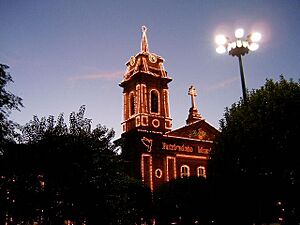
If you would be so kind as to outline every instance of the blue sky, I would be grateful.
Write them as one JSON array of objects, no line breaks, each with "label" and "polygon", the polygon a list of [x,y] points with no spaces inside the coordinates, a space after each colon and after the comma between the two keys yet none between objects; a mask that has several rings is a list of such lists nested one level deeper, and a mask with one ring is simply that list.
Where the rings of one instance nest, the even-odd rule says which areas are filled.
[{"label": "blue sky", "polygon": [[242,96],[238,60],[228,55],[218,55],[215,51],[214,37],[221,32],[232,38],[235,28],[244,27],[246,34],[256,30],[262,32],[262,41],[258,50],[247,55],[243,59],[246,83],[249,90],[260,88],[267,78],[278,80],[281,73],[288,79],[299,80],[300,62],[299,40],[300,34],[300,0],[275,1],[255,1],[164,0],[140,1],[134,0],[113,0],[109,1],[49,0],[0,0],[0,24],[2,29],[0,37],[0,62],[9,65],[14,82],[8,87],[10,91],[23,98],[24,108],[19,112],[13,112],[9,118],[21,124],[27,123],[35,114],[39,117],[64,113],[67,118],[71,111],[77,111],[81,105],[87,105],[86,117],[93,119],[93,125],[101,124],[114,129],[117,137],[121,135],[122,109],[122,89],[118,86],[126,69],[125,64],[129,58],[140,50],[141,26],[146,24],[148,32],[149,51],[162,56],[165,60],[164,66],[173,81],[169,84],[171,112],[174,129],[184,125],[191,105],[190,97],[186,94],[191,84],[197,88],[196,104],[203,117],[218,129],[225,108],[237,101]]}]

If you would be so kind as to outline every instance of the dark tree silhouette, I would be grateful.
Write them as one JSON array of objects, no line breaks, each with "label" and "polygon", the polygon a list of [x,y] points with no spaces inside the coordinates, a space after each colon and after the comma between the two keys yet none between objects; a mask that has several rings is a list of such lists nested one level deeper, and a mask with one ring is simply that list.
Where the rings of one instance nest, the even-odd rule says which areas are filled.
[{"label": "dark tree silhouette", "polygon": [[20,110],[20,107],[22,107],[22,99],[7,90],[6,89],[7,84],[14,81],[13,80],[11,76],[7,71],[9,68],[9,66],[2,64],[0,64],[0,154],[3,154],[5,143],[14,141],[15,134],[14,129],[16,124],[10,120],[9,119],[8,117],[12,110]]},{"label": "dark tree silhouette", "polygon": [[[2,198],[3,206],[9,218],[13,218],[16,223],[36,221],[40,224],[63,224],[67,219],[78,224],[127,224],[135,218],[129,218],[127,210],[138,209],[135,196],[140,197],[138,186],[129,181],[124,174],[122,161],[116,151],[117,146],[113,143],[114,131],[108,129],[104,126],[98,125],[95,129],[91,129],[91,120],[84,117],[85,106],[81,106],[78,113],[72,112],[69,119],[70,125],[65,124],[62,113],[56,120],[53,116],[39,118],[35,116],[30,122],[23,126],[20,138],[20,144],[12,146],[3,156],[4,162],[1,166],[0,176],[4,177],[1,190],[9,190],[9,202]],[[134,186],[136,191],[128,188]],[[8,194],[2,193],[6,198]]]},{"label": "dark tree silhouette", "polygon": [[[4,161],[3,156],[11,144],[15,142],[15,138],[17,135],[15,131],[15,128],[17,124],[10,120],[9,116],[12,110],[20,110],[20,107],[22,107],[22,99],[7,90],[6,87],[10,82],[14,82],[11,76],[7,71],[9,68],[9,66],[0,63],[0,168]],[[6,177],[0,175],[0,223],[4,224],[3,218],[5,217],[5,210],[3,210],[7,205],[7,198],[11,197],[9,194],[9,189],[3,187],[15,182],[13,178],[7,180]]]},{"label": "dark tree silhouette", "polygon": [[[212,179],[216,190],[219,209],[219,220],[227,220],[232,224],[257,224],[275,222],[290,224],[296,224],[300,222],[300,201],[298,192],[300,188],[300,161],[298,155],[297,148],[300,131],[300,84],[292,80],[288,81],[281,76],[279,81],[267,80],[264,86],[257,90],[253,90],[250,94],[248,103],[245,104],[241,101],[232,105],[230,109],[226,109],[224,117],[220,122],[221,128],[221,133],[217,140],[212,152],[208,170],[208,174]],[[229,201],[235,207],[228,207]]]},{"label": "dark tree silhouette", "polygon": [[199,224],[209,224],[209,221],[211,221],[211,208],[210,201],[211,197],[206,178],[200,177],[186,177],[173,180],[160,186],[154,193],[154,210],[153,212],[156,218],[159,225],[172,224],[182,224],[186,225]]}]

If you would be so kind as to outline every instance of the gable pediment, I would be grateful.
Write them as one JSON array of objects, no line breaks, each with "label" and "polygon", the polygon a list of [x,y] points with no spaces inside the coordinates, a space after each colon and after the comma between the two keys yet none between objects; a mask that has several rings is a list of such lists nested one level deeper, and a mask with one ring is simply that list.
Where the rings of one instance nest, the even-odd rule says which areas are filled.
[{"label": "gable pediment", "polygon": [[200,120],[182,127],[166,133],[167,136],[184,138],[188,138],[198,140],[209,141],[213,141],[219,132],[215,127],[208,123],[204,120]]}]

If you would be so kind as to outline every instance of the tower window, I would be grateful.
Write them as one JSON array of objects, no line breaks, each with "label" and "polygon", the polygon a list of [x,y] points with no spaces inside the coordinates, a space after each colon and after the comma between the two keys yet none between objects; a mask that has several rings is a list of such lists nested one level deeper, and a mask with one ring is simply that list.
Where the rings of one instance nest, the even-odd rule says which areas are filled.
[{"label": "tower window", "polygon": [[180,169],[180,172],[181,178],[185,177],[189,177],[190,175],[190,170],[189,166],[185,165],[182,165]]},{"label": "tower window", "polygon": [[130,102],[129,107],[130,116],[134,115],[135,113],[135,104],[134,93],[131,93],[129,99],[129,104]]},{"label": "tower window", "polygon": [[197,173],[198,177],[203,176],[201,177],[206,177],[206,171],[204,166],[199,166],[197,169]]},{"label": "tower window", "polygon": [[157,113],[159,112],[158,108],[159,106],[159,102],[158,91],[154,90],[152,90],[150,94],[151,104],[151,113]]}]

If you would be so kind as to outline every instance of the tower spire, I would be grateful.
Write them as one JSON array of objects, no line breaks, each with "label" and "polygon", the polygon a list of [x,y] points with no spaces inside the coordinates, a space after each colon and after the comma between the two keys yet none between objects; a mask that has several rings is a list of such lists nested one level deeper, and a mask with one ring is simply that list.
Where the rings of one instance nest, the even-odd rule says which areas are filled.
[{"label": "tower spire", "polygon": [[142,28],[142,33],[141,48],[141,52],[148,52],[148,43],[146,34],[147,30],[147,27],[143,25]]}]

